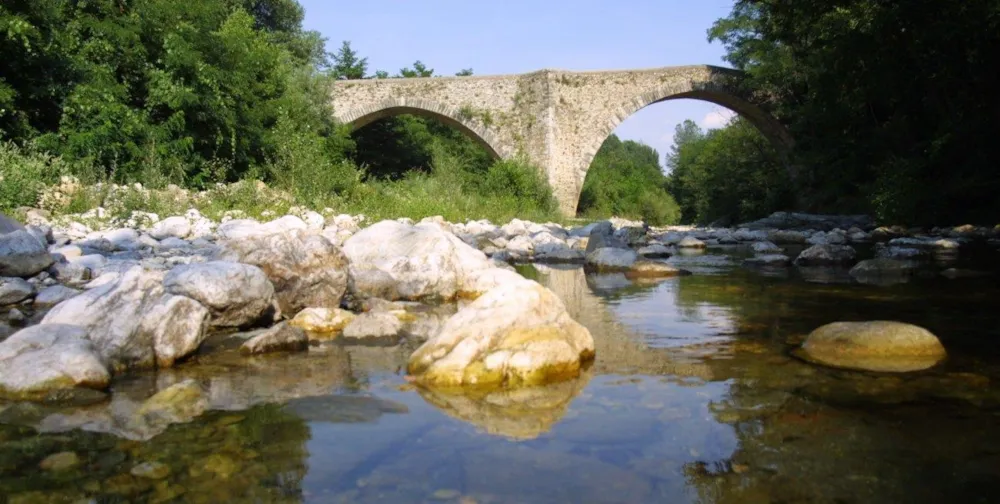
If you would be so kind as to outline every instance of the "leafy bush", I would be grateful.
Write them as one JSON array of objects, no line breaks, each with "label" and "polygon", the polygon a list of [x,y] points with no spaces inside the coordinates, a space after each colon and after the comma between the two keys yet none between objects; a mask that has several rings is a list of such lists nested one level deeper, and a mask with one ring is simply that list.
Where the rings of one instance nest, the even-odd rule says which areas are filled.
[{"label": "leafy bush", "polygon": [[550,187],[539,169],[519,159],[500,160],[491,165],[483,177],[477,179],[476,190],[481,197],[513,196],[525,210],[555,213],[558,206]]},{"label": "leafy bush", "polygon": [[665,189],[666,180],[659,163],[659,154],[651,147],[632,141],[622,141],[615,135],[611,135],[602,145],[592,162],[584,183],[578,208],[578,215],[593,219],[616,216],[642,220],[655,225],[666,225],[678,222],[680,214],[676,201]]},{"label": "leafy bush", "polygon": [[321,207],[333,196],[350,192],[360,183],[361,173],[351,161],[345,159],[335,160],[326,149],[325,139],[314,132],[303,128],[291,118],[282,116],[275,129],[275,136],[281,139],[277,146],[275,155],[266,168],[268,173],[277,186],[293,194],[299,203],[312,207]]},{"label": "leafy bush", "polygon": [[48,185],[56,182],[60,176],[72,173],[74,167],[59,157],[20,147],[12,143],[0,143],[0,211],[8,213],[19,207],[36,207],[41,190]]}]

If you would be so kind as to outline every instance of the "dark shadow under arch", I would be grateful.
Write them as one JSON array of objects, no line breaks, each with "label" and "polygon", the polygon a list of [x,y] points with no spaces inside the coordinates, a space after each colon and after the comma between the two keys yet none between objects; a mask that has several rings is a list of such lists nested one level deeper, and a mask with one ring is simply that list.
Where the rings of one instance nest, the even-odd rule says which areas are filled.
[{"label": "dark shadow under arch", "polygon": [[370,111],[365,111],[353,117],[349,116],[341,121],[348,124],[355,130],[362,128],[378,120],[403,115],[411,115],[433,119],[458,130],[473,140],[482,147],[495,159],[502,159],[501,153],[493,133],[469,121],[459,118],[460,114],[440,106],[434,106],[435,111],[426,107],[416,106],[409,104],[392,104],[387,106],[377,107]]}]

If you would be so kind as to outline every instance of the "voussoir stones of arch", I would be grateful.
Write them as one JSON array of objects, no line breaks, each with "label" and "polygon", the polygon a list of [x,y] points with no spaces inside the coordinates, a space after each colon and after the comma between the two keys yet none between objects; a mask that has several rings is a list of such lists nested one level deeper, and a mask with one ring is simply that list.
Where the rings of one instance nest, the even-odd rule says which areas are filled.
[{"label": "voussoir stones of arch", "polygon": [[892,321],[869,321],[865,322],[835,322],[820,327],[810,333],[797,354],[807,360],[834,367],[883,372],[906,372],[927,369],[942,361],[946,356],[945,349],[936,336],[926,329],[915,325]]},{"label": "voussoir stones of arch", "polygon": [[537,385],[578,376],[583,365],[594,357],[594,341],[588,330],[570,317],[560,299],[552,292],[534,281],[526,280],[507,282],[494,288],[460,310],[446,322],[441,331],[416,350],[409,359],[408,370],[423,385],[441,387],[487,385]]}]

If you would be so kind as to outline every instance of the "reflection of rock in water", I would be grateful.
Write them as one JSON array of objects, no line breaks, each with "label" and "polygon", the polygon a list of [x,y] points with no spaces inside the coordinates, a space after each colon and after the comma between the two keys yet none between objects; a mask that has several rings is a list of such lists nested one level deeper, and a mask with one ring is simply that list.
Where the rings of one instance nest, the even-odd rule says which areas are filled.
[{"label": "reflection of rock in water", "polygon": [[333,423],[365,423],[374,422],[384,414],[404,414],[410,412],[406,405],[392,401],[366,396],[322,396],[293,399],[289,401],[283,406],[284,410],[310,422]]},{"label": "reflection of rock in water", "polygon": [[[606,308],[605,302],[592,291],[590,285],[594,282],[581,267],[571,268],[546,268],[538,281],[556,293],[566,306],[568,314],[591,331],[595,341],[596,357],[592,370],[597,374],[612,373],[629,374],[670,375],[700,378],[706,380],[712,380],[712,370],[696,356],[666,349],[650,348],[642,343],[642,338],[618,320],[616,316]],[[601,275],[599,285],[608,285],[603,280],[606,275]]]},{"label": "reflection of rock in water", "polygon": [[34,409],[31,415],[19,415],[18,423],[33,426],[44,432],[62,432],[78,428],[99,432],[105,432],[132,439],[148,439],[162,432],[163,428],[153,429],[135,423],[136,413],[146,399],[158,391],[187,379],[193,379],[202,385],[207,395],[209,410],[242,411],[259,404],[280,403],[299,398],[323,396],[342,390],[352,390],[369,381],[371,375],[378,373],[394,374],[401,368],[410,350],[403,347],[347,347],[328,345],[305,353],[272,355],[248,359],[229,349],[199,357],[199,363],[129,377],[114,384],[110,401],[83,408],[40,407]]},{"label": "reflection of rock in water", "polygon": [[[306,444],[311,434],[306,422],[272,404],[237,413],[209,412],[192,423],[172,425],[152,440],[141,443],[124,442],[106,434],[78,431],[56,435],[38,434],[30,429],[0,425],[0,498],[6,502],[64,502],[300,502],[302,492],[302,482],[308,471]],[[38,471],[37,459],[54,448],[77,454],[81,461],[77,467],[55,473]]]},{"label": "reflection of rock in water", "polygon": [[518,439],[532,439],[550,430],[565,414],[571,402],[589,382],[591,374],[585,371],[578,378],[544,386],[482,391],[467,389],[438,390],[418,388],[420,395],[428,402],[451,416],[478,426],[488,433]]},{"label": "reflection of rock in water", "polygon": [[352,484],[323,501],[360,503],[393,502],[566,503],[589,502],[611,502],[634,503],[658,502],[649,481],[636,473],[585,454],[549,450],[526,443],[484,442],[459,436],[448,425],[436,425],[420,435],[419,442],[404,444],[363,476],[363,485]]}]

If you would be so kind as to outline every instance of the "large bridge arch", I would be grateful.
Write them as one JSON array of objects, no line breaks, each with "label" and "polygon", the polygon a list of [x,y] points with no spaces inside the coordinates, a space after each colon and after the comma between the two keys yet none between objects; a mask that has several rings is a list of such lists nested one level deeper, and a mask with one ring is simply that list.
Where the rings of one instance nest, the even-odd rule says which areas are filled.
[{"label": "large bridge arch", "polygon": [[408,114],[437,120],[462,132],[480,145],[495,159],[505,158],[508,153],[498,140],[496,134],[480,123],[473,121],[469,114],[460,109],[455,109],[431,100],[415,98],[398,97],[346,110],[334,116],[337,121],[350,126],[355,130],[362,128],[380,119]]},{"label": "large bridge arch", "polygon": [[385,116],[408,113],[434,117],[463,131],[500,158],[522,156],[543,169],[564,214],[574,216],[587,171],[599,147],[621,122],[642,108],[667,100],[690,98],[708,101],[730,109],[745,117],[778,147],[779,152],[789,152],[795,143],[782,125],[745,95],[741,89],[742,71],[704,65],[635,70],[580,72],[546,70],[516,75],[375,79],[334,82],[331,99],[334,111],[339,121],[359,127]]},{"label": "large bridge arch", "polygon": [[[565,162],[573,163],[573,167],[565,167],[564,172],[573,173],[572,192],[564,190],[563,198],[572,199],[572,211],[575,212],[586,176],[597,152],[606,139],[626,120],[641,110],[653,105],[679,99],[693,99],[713,103],[735,112],[756,127],[786,161],[794,145],[794,140],[784,126],[765,110],[744,97],[740,84],[743,74],[736,70],[708,66],[680,67],[673,70],[689,70],[688,78],[674,80],[644,79],[652,84],[645,88],[633,89],[633,94],[603,107],[603,112],[589,122],[592,126],[579,133],[577,155],[564,158]],[[568,203],[561,201],[565,213],[571,207]],[[658,72],[658,69],[645,72]],[[793,174],[791,166],[788,173]]]}]

